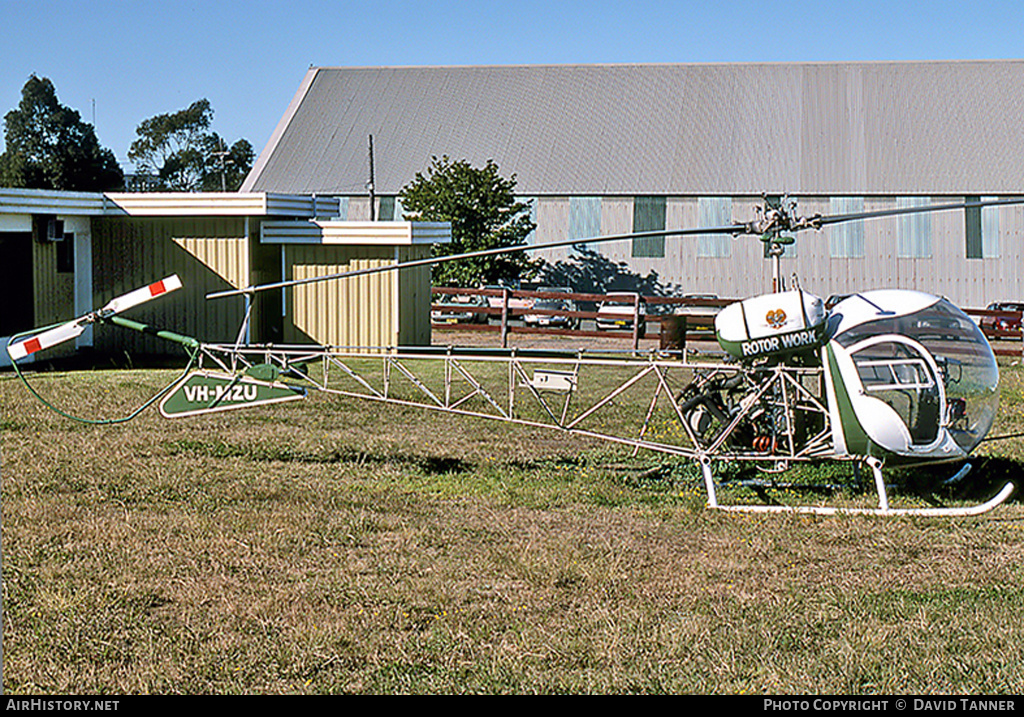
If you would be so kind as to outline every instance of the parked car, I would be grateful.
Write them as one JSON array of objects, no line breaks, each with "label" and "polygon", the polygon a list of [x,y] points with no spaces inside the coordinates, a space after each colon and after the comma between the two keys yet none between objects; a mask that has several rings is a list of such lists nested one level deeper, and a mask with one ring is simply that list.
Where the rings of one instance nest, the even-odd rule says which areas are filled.
[{"label": "parked car", "polygon": [[[535,299],[526,297],[518,297],[510,296],[508,302],[508,307],[510,311],[515,310],[522,310],[532,308]],[[492,308],[501,309],[503,305],[503,295],[490,295],[485,297],[487,305]],[[482,287],[483,289],[500,291],[504,289],[515,291],[514,287],[499,285],[487,285]],[[491,314],[493,318],[500,321],[500,314]]]},{"label": "parked car", "polygon": [[958,318],[939,315],[926,315],[914,322],[914,327],[907,332],[910,337],[920,341],[929,340],[954,340],[964,337],[970,333]]},{"label": "parked car", "polygon": [[[545,326],[572,329],[579,328],[579,317],[562,314],[539,314],[528,313],[523,316],[524,323],[528,326]],[[535,299],[532,310],[571,312],[577,311],[574,301],[560,299]]]},{"label": "parked car", "polygon": [[452,295],[445,295],[434,307],[431,312],[431,322],[438,324],[473,323],[486,323],[488,314],[477,309],[486,308],[488,304],[486,297],[479,295]]},{"label": "parked car", "polygon": [[983,331],[997,331],[1002,332],[1021,331],[1021,313],[1024,309],[1024,302],[1008,301],[992,302],[986,307],[986,311],[1001,312],[1015,312],[1011,314],[1005,315],[984,316],[980,317],[978,324]]},{"label": "parked car", "polygon": [[[598,330],[633,330],[634,307],[638,298],[638,294],[632,293],[608,294],[608,298],[599,305],[596,318],[596,326]],[[638,334],[644,337],[646,330],[646,306],[644,300],[639,296],[639,318]]]},{"label": "parked car", "polygon": [[[723,307],[715,305],[694,304],[681,306],[675,311],[675,315],[687,317],[687,329],[704,329],[709,330],[714,328],[714,317],[721,311]],[[683,295],[682,299],[701,301],[719,299],[718,295],[711,293],[692,293]]]}]

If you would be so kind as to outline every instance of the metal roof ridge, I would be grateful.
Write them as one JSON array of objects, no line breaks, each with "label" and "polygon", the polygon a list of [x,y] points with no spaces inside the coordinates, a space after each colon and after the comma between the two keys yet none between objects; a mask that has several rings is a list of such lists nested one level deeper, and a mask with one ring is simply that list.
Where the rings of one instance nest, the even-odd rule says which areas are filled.
[{"label": "metal roof ridge", "polygon": [[444,70],[459,69],[480,70],[503,69],[616,68],[762,67],[852,66],[883,65],[930,65],[1001,64],[1024,63],[1024,56],[1017,58],[980,58],[962,59],[940,58],[931,59],[865,60],[813,60],[791,61],[681,62],[623,62],[537,63],[455,64],[367,65],[328,65],[311,67],[309,71],[370,71],[393,70]]}]

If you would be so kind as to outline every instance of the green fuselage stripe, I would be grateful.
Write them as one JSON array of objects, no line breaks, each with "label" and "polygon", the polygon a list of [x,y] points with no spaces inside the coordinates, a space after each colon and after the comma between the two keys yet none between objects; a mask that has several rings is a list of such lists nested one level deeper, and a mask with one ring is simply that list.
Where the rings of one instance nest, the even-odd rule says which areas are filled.
[{"label": "green fuselage stripe", "polygon": [[873,444],[857,418],[841,371],[838,365],[832,345],[826,345],[826,353],[840,420],[840,426],[848,453],[855,455],[871,455]]}]

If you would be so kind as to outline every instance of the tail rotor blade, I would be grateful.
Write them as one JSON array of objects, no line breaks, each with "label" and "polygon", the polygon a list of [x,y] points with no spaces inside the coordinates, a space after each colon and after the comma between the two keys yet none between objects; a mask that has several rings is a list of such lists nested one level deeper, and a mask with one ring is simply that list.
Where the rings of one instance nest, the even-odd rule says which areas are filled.
[{"label": "tail rotor blade", "polygon": [[99,315],[103,317],[113,314],[120,313],[162,295],[181,288],[182,282],[176,274],[141,288],[132,291],[113,299],[100,310]]},{"label": "tail rotor blade", "polygon": [[42,350],[55,346],[78,337],[84,332],[88,322],[81,320],[76,320],[42,332],[36,335],[8,345],[7,350],[13,362]]},{"label": "tail rotor blade", "polygon": [[114,298],[101,309],[64,324],[9,344],[6,349],[12,360],[16,361],[39,351],[50,348],[80,336],[89,325],[122,312],[182,287],[182,283],[178,275],[171,275],[161,280]]}]

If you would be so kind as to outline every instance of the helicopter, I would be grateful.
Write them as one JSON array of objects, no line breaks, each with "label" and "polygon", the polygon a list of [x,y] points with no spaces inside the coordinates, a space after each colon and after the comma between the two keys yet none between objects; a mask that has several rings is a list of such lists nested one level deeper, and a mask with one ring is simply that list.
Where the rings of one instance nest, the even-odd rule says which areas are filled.
[{"label": "helicopter", "polygon": [[[653,231],[496,248],[216,292],[206,298],[246,297],[247,310],[235,344],[215,344],[141,324],[120,314],[181,287],[174,275],[114,299],[100,309],[65,323],[13,336],[6,347],[17,373],[20,359],[72,339],[94,324],[110,324],[154,334],[183,346],[190,358],[185,373],[151,400],[168,419],[300,400],[316,392],[553,429],[697,462],[710,509],[736,512],[948,516],[980,515],[1008,501],[1016,486],[1009,481],[989,500],[976,505],[898,508],[891,506],[883,467],[963,465],[949,480],[962,481],[970,469],[967,459],[991,430],[998,406],[999,371],[991,346],[974,320],[945,298],[911,290],[881,289],[854,293],[833,306],[801,288],[786,289],[780,275],[780,258],[796,233],[842,223],[911,213],[1024,203],[1024,199],[996,199],[825,216],[799,216],[795,202],[787,198],[758,208],[755,220],[720,226]],[[654,236],[709,235],[756,236],[772,261],[772,292],[734,302],[715,315],[715,337],[722,356],[711,359],[678,350],[623,356],[573,351],[525,349],[495,350],[436,346],[380,347],[250,344],[243,342],[255,293],[477,257]],[[871,470],[878,507],[720,502],[715,467],[722,464],[752,464],[774,482],[793,466],[833,461]],[[619,398],[642,390],[648,411],[631,423],[600,420],[610,414],[620,419]],[[615,375],[614,380],[594,381],[595,372]]]}]

